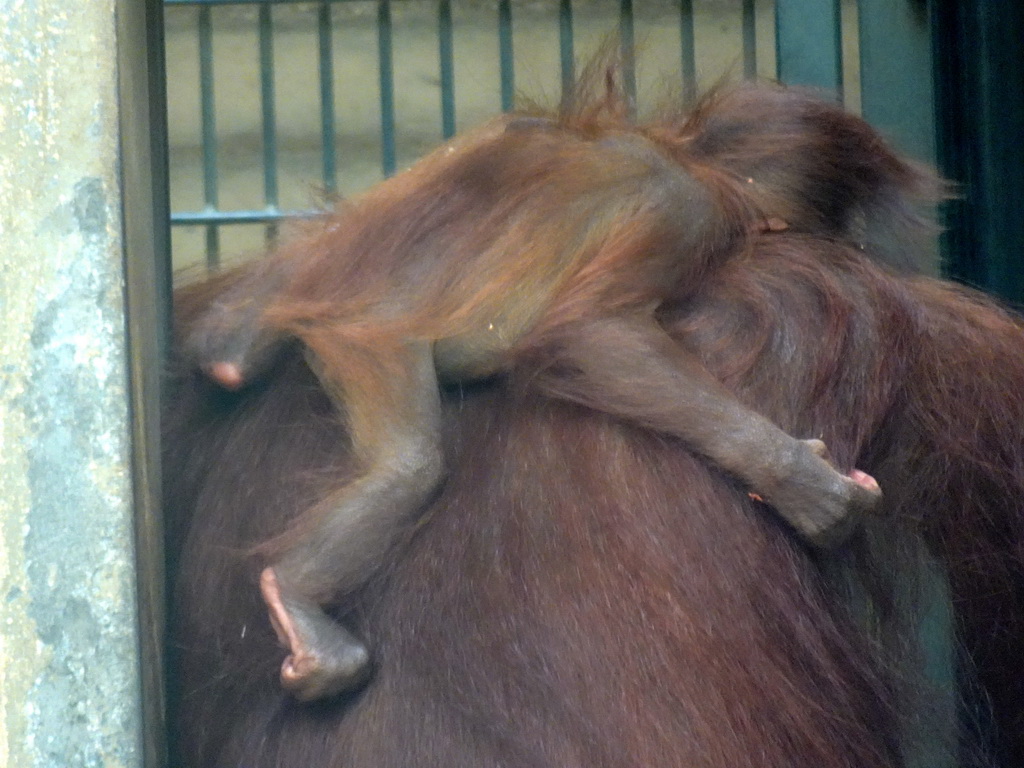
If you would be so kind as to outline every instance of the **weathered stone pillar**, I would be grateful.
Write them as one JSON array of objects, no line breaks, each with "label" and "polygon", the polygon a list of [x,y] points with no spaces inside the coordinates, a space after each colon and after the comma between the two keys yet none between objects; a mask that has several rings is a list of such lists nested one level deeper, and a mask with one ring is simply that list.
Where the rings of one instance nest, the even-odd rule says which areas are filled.
[{"label": "weathered stone pillar", "polygon": [[149,103],[160,67],[149,67],[146,50],[151,39],[159,43],[159,5],[139,0],[0,0],[0,437],[0,764],[11,768],[157,765],[162,761],[161,643],[163,631],[158,518],[155,501],[159,478],[154,439],[158,362],[165,331],[159,319],[168,284],[157,253],[167,244],[160,215],[161,193],[154,193],[150,145],[159,136],[160,111]]}]

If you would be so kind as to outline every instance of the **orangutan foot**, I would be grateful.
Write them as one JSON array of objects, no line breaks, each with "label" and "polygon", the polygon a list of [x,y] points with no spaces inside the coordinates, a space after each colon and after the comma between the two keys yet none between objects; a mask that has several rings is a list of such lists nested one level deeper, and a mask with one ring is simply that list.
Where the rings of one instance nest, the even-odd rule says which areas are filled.
[{"label": "orangutan foot", "polygon": [[846,541],[858,527],[864,515],[873,511],[880,503],[882,494],[878,483],[871,475],[856,469],[846,476],[831,464],[825,444],[819,440],[797,440],[796,448],[788,465],[781,474],[782,478],[765,498],[795,529],[802,538],[812,546],[820,548],[834,547]]},{"label": "orangutan foot", "polygon": [[326,698],[361,687],[369,677],[371,667],[368,649],[340,624],[328,617],[316,603],[289,595],[282,587],[273,568],[265,568],[260,577],[261,592],[267,607],[271,623],[281,645],[289,651],[282,664],[280,678],[282,686],[299,700],[308,701]]}]

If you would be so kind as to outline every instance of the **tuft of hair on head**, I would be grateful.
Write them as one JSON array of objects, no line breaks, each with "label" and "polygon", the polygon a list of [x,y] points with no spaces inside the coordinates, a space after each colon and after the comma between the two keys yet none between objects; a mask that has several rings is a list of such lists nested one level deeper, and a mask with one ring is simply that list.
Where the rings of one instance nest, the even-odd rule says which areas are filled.
[{"label": "tuft of hair on head", "polygon": [[597,51],[580,70],[575,79],[564,88],[556,119],[560,126],[586,137],[595,137],[612,130],[626,130],[633,127],[634,106],[624,88],[623,75],[625,64],[617,36],[608,36]]}]

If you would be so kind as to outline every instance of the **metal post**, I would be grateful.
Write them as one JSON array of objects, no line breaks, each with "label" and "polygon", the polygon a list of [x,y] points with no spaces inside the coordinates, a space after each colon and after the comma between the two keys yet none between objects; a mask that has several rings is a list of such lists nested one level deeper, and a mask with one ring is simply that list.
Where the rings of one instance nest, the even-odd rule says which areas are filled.
[{"label": "metal post", "polygon": [[863,116],[878,128],[903,151],[926,163],[934,164],[936,159],[935,116],[932,51],[932,31],[929,27],[926,11],[913,0],[859,0],[859,45]]},{"label": "metal post", "polygon": [[757,76],[756,16],[755,0],[743,0],[742,5],[743,70],[744,78],[748,80],[755,80]]},{"label": "metal post", "polygon": [[1024,309],[1024,217],[1020,216],[1024,205],[1024,142],[1024,88],[1020,87],[1024,74],[1024,6],[1017,2],[996,3],[985,0],[934,0],[929,5],[935,36],[940,136],[938,153],[943,172],[958,184],[958,199],[950,201],[947,209],[945,247],[948,275],[991,291]]},{"label": "metal post", "polygon": [[[926,8],[914,0],[859,0],[858,16],[862,115],[901,151],[930,166],[936,164],[936,110],[932,55],[933,31],[929,26]],[[935,256],[920,264],[921,268],[935,275],[940,270],[935,246]]]},{"label": "metal post", "polygon": [[680,0],[680,38],[681,60],[681,75],[683,86],[683,97],[686,104],[690,104],[696,99],[697,85],[695,47],[695,40],[693,0]]},{"label": "metal post", "polygon": [[452,17],[451,0],[440,0],[438,10],[439,73],[440,75],[442,134],[445,139],[451,138],[456,133],[454,78],[454,33]]},{"label": "metal post", "polygon": [[514,69],[512,12],[510,0],[499,0],[498,9],[499,62],[500,66],[501,90],[501,109],[506,112],[511,111],[514,107],[515,84]]},{"label": "metal post", "polygon": [[623,80],[623,89],[628,101],[629,112],[635,115],[637,92],[635,43],[634,16],[633,0],[620,0],[619,16],[620,32],[620,47],[622,60]]},{"label": "metal post", "polygon": [[336,127],[334,93],[334,80],[333,33],[331,7],[328,2],[321,2],[317,12],[318,50],[321,120],[322,176],[325,191],[333,195],[337,190],[336,149]]},{"label": "metal post", "polygon": [[786,83],[813,86],[842,98],[842,59],[840,11],[839,0],[776,0],[776,28],[777,70],[779,79]]},{"label": "metal post", "polygon": [[380,95],[382,152],[382,169],[385,176],[392,176],[397,169],[395,125],[394,83],[392,33],[392,20],[390,0],[378,0],[378,47]]},{"label": "metal post", "polygon": [[[211,11],[209,6],[201,6],[198,10],[198,32],[200,76],[200,108],[201,112],[204,213],[214,213],[219,209],[218,194],[217,142],[213,65],[213,33]],[[205,229],[206,256],[207,268],[213,269],[219,266],[220,260],[219,224],[209,222]]]},{"label": "metal post", "polygon": [[563,99],[567,97],[575,82],[574,39],[574,33],[572,0],[560,0],[559,7],[559,45],[561,76],[561,93]]}]

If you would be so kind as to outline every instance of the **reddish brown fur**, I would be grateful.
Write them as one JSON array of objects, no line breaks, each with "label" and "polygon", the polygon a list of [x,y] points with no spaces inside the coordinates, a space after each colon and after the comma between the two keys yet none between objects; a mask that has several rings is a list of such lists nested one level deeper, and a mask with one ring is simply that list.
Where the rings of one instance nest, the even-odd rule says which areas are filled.
[{"label": "reddish brown fur", "polygon": [[[380,654],[378,674],[364,695],[333,706],[299,706],[277,690],[274,644],[252,585],[253,567],[229,556],[278,530],[345,467],[345,439],[309,373],[293,357],[265,388],[237,396],[215,392],[193,375],[178,389],[169,426],[170,512],[186,530],[179,587],[182,698],[179,745],[189,765],[304,766],[510,765],[843,766],[897,765],[912,728],[901,716],[914,711],[914,665],[895,675],[836,604],[808,559],[733,484],[680,447],[584,411],[495,388],[450,398],[448,447],[452,477],[415,537],[387,573],[346,606]],[[1024,458],[1024,330],[1016,320],[979,297],[927,280],[892,277],[841,245],[792,234],[772,234],[706,284],[697,300],[666,309],[664,322],[744,398],[786,427],[823,433],[841,460],[855,461],[884,480],[888,518],[875,522],[865,562],[850,554],[883,613],[888,609],[885,573],[913,576],[917,530],[949,567],[961,638],[992,701],[1001,765],[1021,764],[1023,693],[1018,663],[1024,644],[1024,586],[1021,582]],[[524,363],[521,373],[529,392],[545,373]]]},{"label": "reddish brown fur", "polygon": [[[920,533],[948,571],[968,678],[975,670],[992,704],[1000,765],[1020,765],[1024,759],[1024,679],[1018,661],[1024,648],[1024,438],[1019,427],[1024,416],[1024,328],[1020,320],[981,296],[940,282],[921,278],[892,279],[844,247],[798,238],[767,238],[751,262],[735,261],[697,309],[677,327],[686,343],[704,351],[711,368],[786,429],[815,428],[837,449],[840,462],[850,456],[877,477],[886,491],[884,510],[900,525]],[[883,526],[869,541],[883,559],[892,560],[901,554],[888,551],[890,532]],[[708,333],[708,308],[719,327]]]},{"label": "reddish brown fur", "polygon": [[[519,344],[503,379],[467,393],[448,392],[444,443],[451,476],[408,546],[385,559],[389,569],[336,607],[339,619],[357,624],[378,655],[378,673],[364,695],[330,705],[298,705],[276,690],[274,644],[253,584],[261,564],[244,554],[274,537],[296,531],[296,519],[332,493],[352,471],[347,438],[326,396],[293,349],[243,393],[224,393],[184,370],[168,417],[168,508],[183,552],[179,596],[182,701],[179,745],[188,766],[518,765],[896,766],[923,741],[941,743],[957,729],[931,709],[915,646],[915,581],[926,541],[950,569],[962,639],[992,700],[1005,765],[1021,758],[1021,676],[1014,671],[1022,640],[1021,440],[1024,335],[1016,321],[984,302],[930,282],[889,276],[860,253],[907,262],[908,193],[928,184],[884,148],[866,125],[792,91],[739,91],[715,94],[691,117],[629,127],[614,103],[566,111],[559,120],[585,137],[629,129],[647,137],[719,192],[725,236],[673,285],[636,285],[628,301],[653,290],[665,328],[753,407],[793,434],[823,435],[841,466],[862,466],[885,482],[888,517],[873,524],[842,565],[881,627],[859,628],[811,562],[734,483],[675,443],[577,407],[547,401],[546,394],[627,413],[630,405],[575,394],[560,345],[614,342],[588,331],[610,296],[601,291],[620,264],[614,259],[581,276]],[[423,215],[451,222],[438,241],[483,248],[491,225],[460,224],[460,195],[481,193],[481,179],[450,178],[445,189],[392,188],[396,232],[358,246],[352,269],[335,270],[328,261],[337,239],[359,243],[359,217],[345,234],[329,227],[303,240],[315,268],[294,304],[278,303],[277,319],[326,334],[318,350],[332,351],[331,282],[355,298],[389,273],[371,258],[403,270],[404,228]],[[230,273],[178,296],[183,338],[211,303],[247,278]],[[647,242],[630,242],[641,226],[607,251],[626,261]],[[514,271],[483,291],[517,283]],[[644,370],[625,371],[644,387]],[[514,184],[516,168],[499,178]]]},{"label": "reddish brown fur", "polygon": [[[571,333],[596,319],[645,318],[676,289],[677,297],[698,290],[705,275],[743,250],[746,236],[759,229],[814,233],[870,245],[875,258],[914,256],[904,242],[915,230],[907,201],[928,191],[928,179],[892,154],[865,122],[797,90],[746,87],[712,93],[688,116],[670,115],[641,126],[630,123],[614,88],[595,98],[593,71],[554,118],[501,118],[459,138],[289,242],[258,267],[195,328],[187,342],[197,360],[231,390],[263,374],[282,336],[298,339],[316,359],[321,378],[346,410],[355,445],[368,468],[377,463],[386,424],[416,423],[405,388],[391,384],[412,378],[402,363],[409,341],[434,342],[439,376],[465,381],[499,372],[509,364],[521,336],[539,323],[543,332]],[[350,501],[344,488],[313,509],[305,526],[293,525],[277,552],[290,550],[303,529],[333,514],[340,498]],[[768,497],[779,478],[759,471],[747,476],[735,460],[729,470],[751,483],[764,473]],[[636,154],[606,144],[632,136],[647,147]],[[721,461],[750,452],[733,447],[710,455]],[[640,419],[678,435],[678,425]],[[675,377],[690,365],[679,361]]]},{"label": "reddish brown fur", "polygon": [[612,90],[600,100],[575,100],[556,117],[506,115],[456,139],[281,246],[218,297],[185,337],[195,365],[232,391],[265,377],[288,342],[300,344],[346,425],[360,474],[322,492],[318,504],[261,547],[268,560],[259,584],[274,628],[291,651],[282,664],[282,684],[304,701],[329,696],[364,682],[371,651],[323,611],[324,604],[359,590],[444,479],[437,380],[466,383],[507,372],[539,342],[548,361],[543,391],[677,438],[743,482],[815,546],[830,547],[845,539],[861,514],[877,505],[879,487],[864,471],[848,475],[825,460],[825,445],[812,434],[788,434],[753,410],[743,408],[685,347],[672,344],[654,315],[668,303],[698,292],[706,277],[747,249],[749,238],[766,232],[810,233],[866,244],[877,257],[874,231],[900,230],[905,198],[921,184],[917,173],[889,152],[869,126],[840,109],[793,90],[745,88],[711,95],[693,114],[636,126],[625,120]]},{"label": "reddish brown fur", "polygon": [[[213,451],[205,479],[183,477],[184,507],[204,488],[185,551],[181,598],[184,696],[179,747],[190,766],[393,766],[794,765],[879,766],[896,764],[897,727],[887,683],[848,621],[826,608],[812,568],[778,529],[764,525],[743,494],[676,446],[580,411],[531,399],[511,409],[502,393],[480,392],[452,404],[451,475],[445,493],[392,571],[349,606],[380,656],[378,673],[364,696],[332,707],[298,706],[277,689],[275,650],[243,560],[224,570],[200,565],[225,562],[225,547],[242,548],[281,525],[281,512],[302,510],[303,491],[344,456],[344,440],[322,416],[327,404],[306,371],[292,367],[267,391],[234,398],[226,414],[197,414],[207,430],[196,438]],[[241,516],[238,499],[242,485],[265,503]]]}]

